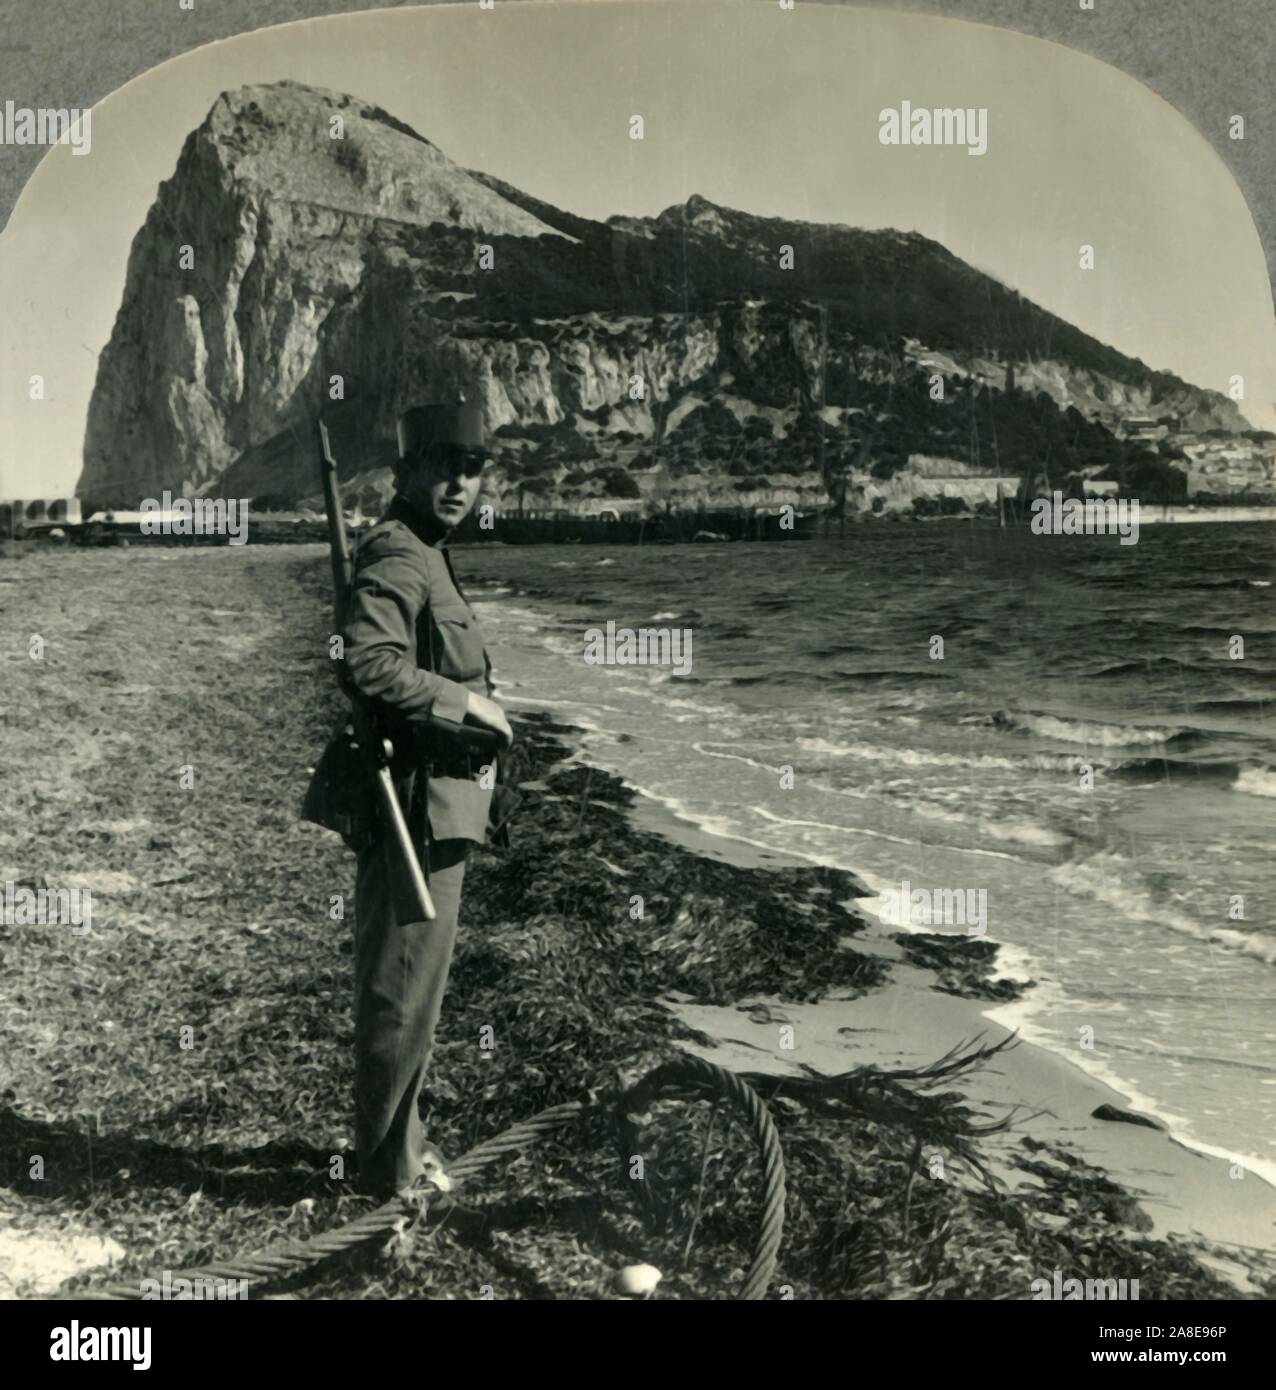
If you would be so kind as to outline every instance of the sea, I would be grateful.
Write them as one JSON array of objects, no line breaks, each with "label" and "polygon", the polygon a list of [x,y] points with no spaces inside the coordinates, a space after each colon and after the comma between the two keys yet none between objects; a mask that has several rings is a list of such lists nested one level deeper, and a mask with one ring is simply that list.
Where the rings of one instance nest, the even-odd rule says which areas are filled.
[{"label": "sea", "polygon": [[[473,546],[456,548],[457,568],[490,645],[499,693],[511,709],[542,707],[584,730],[584,754],[678,816],[713,833],[858,873],[883,902],[904,884],[917,909],[892,929],[980,933],[999,944],[1000,975],[1036,982],[1017,1003],[990,1007],[990,1015],[1112,1085],[1187,1142],[1276,1182],[1276,524],[1143,527],[1132,546],[1113,536],[1037,536],[1025,529],[946,521],[851,525],[841,537],[783,542],[632,546]],[[690,633],[690,662],[673,665],[588,662],[608,621],[620,629],[665,628]],[[985,891],[982,925],[953,915],[946,890]]]}]

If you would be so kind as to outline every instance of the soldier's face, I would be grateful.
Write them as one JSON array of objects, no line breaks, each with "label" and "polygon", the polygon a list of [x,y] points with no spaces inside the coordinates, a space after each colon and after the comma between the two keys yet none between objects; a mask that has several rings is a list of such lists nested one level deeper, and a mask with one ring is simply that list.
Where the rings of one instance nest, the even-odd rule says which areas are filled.
[{"label": "soldier's face", "polygon": [[474,507],[480,490],[482,473],[489,458],[485,451],[455,448],[433,450],[423,458],[401,465],[397,488],[410,502],[444,529],[451,529],[460,524]]}]

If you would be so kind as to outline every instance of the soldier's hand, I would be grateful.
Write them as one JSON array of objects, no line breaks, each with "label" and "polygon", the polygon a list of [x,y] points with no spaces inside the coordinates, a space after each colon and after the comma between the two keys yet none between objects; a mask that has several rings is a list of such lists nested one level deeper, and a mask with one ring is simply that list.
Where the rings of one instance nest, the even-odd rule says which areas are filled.
[{"label": "soldier's hand", "polygon": [[467,691],[467,718],[495,732],[500,736],[502,748],[508,749],[512,744],[514,736],[504,711],[498,703],[486,696],[473,691]]}]

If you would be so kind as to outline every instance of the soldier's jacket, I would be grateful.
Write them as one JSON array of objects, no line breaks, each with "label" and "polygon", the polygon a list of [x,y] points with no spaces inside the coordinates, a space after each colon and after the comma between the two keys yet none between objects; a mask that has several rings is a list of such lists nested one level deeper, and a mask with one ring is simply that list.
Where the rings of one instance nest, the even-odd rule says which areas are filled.
[{"label": "soldier's jacket", "polygon": [[[346,729],[352,716],[345,714],[317,766],[302,808],[302,817],[340,832],[355,850],[366,846],[382,832],[373,784],[374,766],[367,743],[373,737],[390,736],[396,751],[390,767],[415,840],[431,838],[483,841],[493,812],[491,777],[479,778],[493,757],[466,753],[442,730],[465,719],[467,690],[491,693],[490,662],[475,616],[458,589],[446,551],[428,543],[410,506],[396,497],[384,520],[367,533],[357,550],[344,630],[345,682],[361,699],[357,702],[376,727],[356,723],[364,748],[352,748]],[[503,790],[497,800],[502,821],[512,797]]]}]

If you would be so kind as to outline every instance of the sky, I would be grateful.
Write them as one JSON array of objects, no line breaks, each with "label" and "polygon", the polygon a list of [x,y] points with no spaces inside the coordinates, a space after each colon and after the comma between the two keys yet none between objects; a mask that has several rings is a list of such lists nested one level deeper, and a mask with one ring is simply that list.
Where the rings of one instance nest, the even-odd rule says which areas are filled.
[{"label": "sky", "polygon": [[[755,214],[920,232],[1101,340],[1195,384],[1225,391],[1236,374],[1246,382],[1242,411],[1256,427],[1276,428],[1276,327],[1266,266],[1254,222],[1232,175],[1189,122],[1143,85],[1101,62],[1053,43],[963,21],[893,12],[767,3],[591,3],[391,10],[299,22],[214,43],[152,69],[93,108],[91,152],[52,148],[26,186],[0,243],[0,498],[68,494],[79,477],[85,420],[97,363],[121,301],[129,246],[186,139],[224,89],[287,78],[363,96],[408,123],[460,164],[494,174],[564,209],[587,216],[651,215],[694,194]],[[879,112],[907,100],[914,106],[987,108],[988,150],[978,158],[959,148],[881,145]],[[643,115],[645,139],[630,140],[630,117]],[[29,399],[32,374],[44,377],[44,399]],[[1094,246],[1094,269],[1081,270],[1081,245]]]}]

